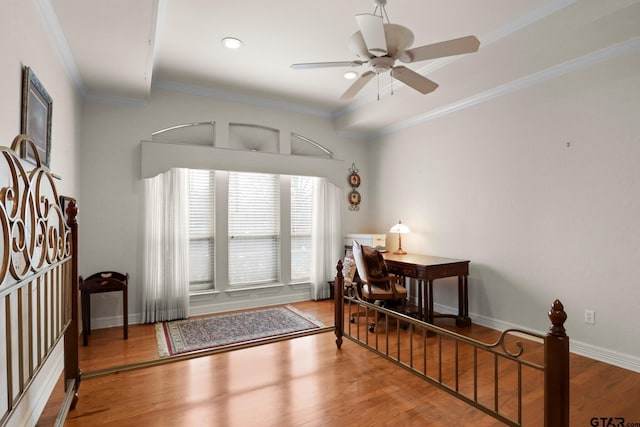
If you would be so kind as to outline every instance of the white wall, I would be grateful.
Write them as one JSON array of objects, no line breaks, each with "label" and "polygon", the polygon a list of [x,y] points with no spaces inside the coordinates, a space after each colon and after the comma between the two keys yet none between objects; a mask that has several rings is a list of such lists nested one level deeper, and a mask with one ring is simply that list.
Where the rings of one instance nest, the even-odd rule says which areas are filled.
[{"label": "white wall", "polygon": [[[640,57],[635,53],[456,112],[380,138],[372,147],[368,170],[379,172],[369,177],[375,222],[382,230],[401,218],[414,232],[403,237],[403,248],[409,251],[471,260],[470,289],[471,318],[491,320],[545,332],[549,324],[546,313],[556,297],[564,303],[568,316],[566,327],[574,345],[586,353],[606,353],[612,359],[619,355],[640,370],[640,343],[636,326],[640,323],[640,170]],[[453,283],[435,286],[436,303],[456,308],[455,289]],[[596,310],[596,325],[588,325],[583,322],[585,309]],[[388,247],[398,245],[395,236],[390,236]]]},{"label": "white wall", "polygon": [[31,67],[53,100],[51,166],[51,170],[62,177],[62,181],[57,182],[59,193],[70,196],[78,196],[77,178],[78,146],[81,100],[45,28],[39,15],[31,1],[14,0],[3,0],[0,21],[1,34],[0,41],[0,95],[0,145],[10,146],[14,137],[20,133],[21,121],[22,69],[25,65]]},{"label": "white wall", "polygon": [[[154,88],[148,103],[144,105],[120,105],[86,102],[83,113],[81,160],[81,222],[80,245],[82,254],[79,273],[86,276],[94,272],[109,269],[130,272],[129,313],[131,322],[139,321],[141,310],[141,286],[142,193],[140,140],[150,140],[152,132],[177,124],[205,121],[215,121],[218,130],[224,129],[229,122],[260,124],[286,132],[291,131],[310,138],[334,152],[334,157],[345,161],[344,184],[347,188],[348,167],[354,162],[359,164],[365,157],[365,143],[344,140],[336,137],[330,118],[315,116],[277,109]],[[96,328],[115,324],[121,320],[122,310],[121,295],[116,292],[92,296],[92,318]],[[364,186],[362,212],[345,214],[345,230],[357,231],[366,226],[368,195]]]}]

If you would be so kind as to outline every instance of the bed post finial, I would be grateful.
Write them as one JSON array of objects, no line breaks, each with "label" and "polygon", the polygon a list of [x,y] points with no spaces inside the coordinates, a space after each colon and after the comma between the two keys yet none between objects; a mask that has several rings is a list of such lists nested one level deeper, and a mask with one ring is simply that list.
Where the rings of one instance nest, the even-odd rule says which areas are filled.
[{"label": "bed post finial", "polygon": [[564,327],[564,324],[567,318],[567,314],[564,310],[563,304],[556,298],[548,314],[550,320],[552,324],[549,333],[554,336],[561,337],[566,337],[566,331]]},{"label": "bed post finial", "polygon": [[544,427],[569,427],[569,339],[564,326],[567,316],[562,304],[559,300],[555,300],[548,314],[552,324],[545,338],[544,355],[544,409]]},{"label": "bed post finial", "polygon": [[67,204],[65,212],[67,215],[67,225],[71,226],[72,224],[76,224],[77,222],[78,207],[77,206],[75,198],[65,197],[65,202],[66,200]]}]

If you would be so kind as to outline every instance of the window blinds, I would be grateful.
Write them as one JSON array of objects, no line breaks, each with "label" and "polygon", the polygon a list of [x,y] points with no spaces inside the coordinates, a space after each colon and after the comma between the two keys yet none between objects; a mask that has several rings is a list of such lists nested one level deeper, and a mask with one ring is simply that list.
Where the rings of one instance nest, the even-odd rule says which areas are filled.
[{"label": "window blinds", "polygon": [[279,278],[279,239],[280,235],[279,224],[279,175],[274,175],[251,173],[229,172],[228,208],[229,260],[229,285],[236,286],[278,282]]},{"label": "window blinds", "polygon": [[214,171],[202,170],[189,170],[189,186],[190,190],[189,199],[190,218],[189,230],[190,236],[189,261],[190,291],[194,291],[214,288],[214,264],[215,256],[214,233],[215,226],[214,215]]}]

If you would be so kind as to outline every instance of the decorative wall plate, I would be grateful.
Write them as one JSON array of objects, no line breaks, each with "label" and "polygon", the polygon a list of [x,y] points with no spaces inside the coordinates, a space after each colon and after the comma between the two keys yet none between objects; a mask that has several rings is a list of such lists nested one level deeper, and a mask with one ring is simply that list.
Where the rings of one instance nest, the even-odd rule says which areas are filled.
[{"label": "decorative wall plate", "polygon": [[355,188],[359,187],[359,186],[361,182],[359,174],[356,172],[352,172],[349,176],[349,182],[352,187]]},{"label": "decorative wall plate", "polygon": [[361,180],[356,166],[354,162],[349,170],[350,174],[348,178],[350,186],[353,188],[349,195],[349,210],[355,211],[359,210],[359,205],[361,201],[361,194],[355,189],[361,185]]},{"label": "decorative wall plate", "polygon": [[359,205],[361,201],[361,196],[359,192],[354,189],[350,192],[349,197],[350,206],[349,209],[352,210],[359,210]]}]

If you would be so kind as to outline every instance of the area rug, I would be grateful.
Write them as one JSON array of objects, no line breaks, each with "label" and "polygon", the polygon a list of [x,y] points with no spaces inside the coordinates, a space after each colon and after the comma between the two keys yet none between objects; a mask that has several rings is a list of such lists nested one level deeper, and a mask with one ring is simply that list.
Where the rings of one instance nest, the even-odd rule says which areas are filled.
[{"label": "area rug", "polygon": [[266,339],[325,327],[322,323],[290,306],[284,306],[213,316],[209,317],[156,323],[156,333],[160,357],[165,357],[203,350],[261,341]]}]

